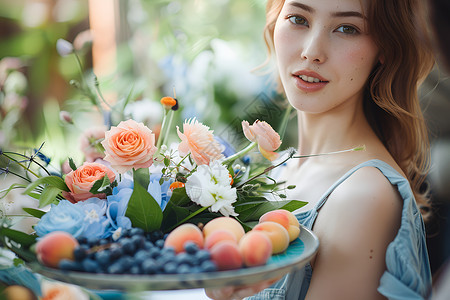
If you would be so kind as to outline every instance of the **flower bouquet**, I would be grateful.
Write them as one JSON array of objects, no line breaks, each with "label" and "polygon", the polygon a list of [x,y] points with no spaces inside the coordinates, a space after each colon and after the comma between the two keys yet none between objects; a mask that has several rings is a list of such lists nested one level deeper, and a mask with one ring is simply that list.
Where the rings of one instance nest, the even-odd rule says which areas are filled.
[{"label": "flower bouquet", "polygon": [[[216,218],[230,218],[246,232],[251,231],[263,215],[274,210],[294,211],[307,203],[302,201],[286,199],[284,190],[293,188],[271,178],[269,172],[295,156],[295,151],[288,150],[286,158],[273,164],[279,157],[280,135],[266,122],[257,120],[252,124],[242,120],[242,130],[249,143],[241,151],[230,151],[230,146],[216,138],[210,128],[196,119],[186,119],[181,128],[176,127],[177,143],[168,144],[174,114],[180,105],[175,97],[164,97],[160,100],[164,113],[158,138],[153,131],[142,123],[129,119],[103,130],[92,131],[84,140],[85,163],[78,165],[68,157],[69,172],[50,170],[44,165],[50,160],[42,152],[42,144],[31,156],[2,150],[0,155],[24,170],[21,174],[5,167],[2,172],[20,177],[29,184],[14,184],[2,192],[1,197],[18,188],[39,202],[38,208],[23,208],[27,214],[39,219],[31,234],[12,229],[8,218],[1,218],[0,243],[14,252],[22,260],[36,266],[38,261],[46,266],[82,274],[72,277],[66,273],[56,273],[57,278],[89,286],[90,273],[148,275],[202,273],[203,279],[215,279],[215,286],[227,283],[221,275],[212,275],[219,270],[208,249],[203,249],[203,242],[183,244],[181,252],[165,246],[165,238],[177,228],[187,224],[195,226],[200,233],[203,226]],[[208,286],[200,281],[190,286],[171,283],[170,278],[156,278],[150,288],[155,288],[163,282],[175,285],[163,285],[158,288],[182,288]],[[130,281],[120,277],[90,287],[110,288]],[[256,159],[250,164],[248,156],[257,147],[263,159]],[[289,256],[299,256],[297,250],[305,245],[300,241]],[[37,271],[50,276],[55,274],[38,266]],[[317,241],[312,239],[314,246],[307,257],[311,256],[317,248]],[[272,267],[261,274],[268,276],[277,269]],[[61,114],[64,120],[71,122],[69,115]],[[238,273],[231,273],[226,276],[232,279]],[[74,50],[63,43],[68,52]],[[181,277],[175,277],[174,282],[179,283]],[[101,102],[94,99],[93,104]]]}]

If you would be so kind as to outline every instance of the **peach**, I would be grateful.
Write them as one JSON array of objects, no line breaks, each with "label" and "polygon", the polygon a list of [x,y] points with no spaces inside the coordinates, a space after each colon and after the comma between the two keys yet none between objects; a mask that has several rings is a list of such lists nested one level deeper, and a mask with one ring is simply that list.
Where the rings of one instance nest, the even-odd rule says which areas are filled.
[{"label": "peach", "polygon": [[293,213],[287,210],[281,209],[270,211],[260,217],[259,222],[260,223],[267,221],[272,221],[278,223],[284,227],[288,231],[290,243],[294,240],[299,236],[300,232],[300,227],[299,223],[297,219]]},{"label": "peach", "polygon": [[66,232],[60,231],[54,231],[44,236],[37,242],[36,247],[36,252],[37,258],[40,262],[46,266],[57,268],[59,263],[63,259],[74,260],[73,252],[75,248],[79,245],[77,240],[70,234]]},{"label": "peach", "polygon": [[[37,298],[31,290],[23,286],[17,285],[11,285],[6,287],[3,291],[4,292],[0,292],[0,297],[1,299],[12,300],[37,300]],[[2,296],[6,297],[7,298],[3,298]]]},{"label": "peach", "polygon": [[176,253],[184,252],[184,246],[186,242],[192,242],[196,244],[199,248],[203,248],[204,240],[202,232],[195,224],[185,223],[176,228],[171,232],[170,232],[165,241],[164,247],[173,247]]},{"label": "peach", "polygon": [[209,250],[211,255],[211,259],[216,265],[219,270],[230,270],[237,269],[241,268],[243,264],[243,260],[240,251],[236,242],[228,240],[224,240],[217,243]]},{"label": "peach", "polygon": [[260,231],[249,231],[242,237],[239,243],[239,249],[241,253],[243,259],[244,265],[249,267],[254,266],[264,265],[272,255],[272,243],[267,235]]},{"label": "peach", "polygon": [[289,235],[287,230],[283,226],[278,223],[271,221],[266,221],[261,223],[260,223],[253,227],[252,231],[260,231],[266,234],[272,243],[272,254],[276,254],[281,253],[285,251],[289,245]]},{"label": "peach", "polygon": [[236,240],[239,241],[241,237],[245,234],[245,231],[240,223],[235,219],[231,217],[219,217],[213,219],[206,224],[203,229],[203,234],[205,238],[214,231],[219,230],[225,229],[229,230],[236,236]]},{"label": "peach", "polygon": [[220,229],[214,231],[205,238],[204,249],[209,249],[217,243],[224,240],[228,240],[233,241],[237,244],[237,239],[235,235],[230,231],[225,229]]}]

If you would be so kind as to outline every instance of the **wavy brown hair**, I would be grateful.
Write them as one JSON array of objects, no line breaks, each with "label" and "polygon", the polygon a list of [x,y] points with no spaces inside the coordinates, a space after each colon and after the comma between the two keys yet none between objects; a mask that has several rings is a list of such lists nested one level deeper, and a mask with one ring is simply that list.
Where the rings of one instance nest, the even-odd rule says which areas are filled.
[{"label": "wavy brown hair", "polygon": [[[379,48],[382,62],[376,65],[369,78],[365,89],[364,106],[364,112],[370,124],[387,149],[404,172],[409,180],[417,201],[420,206],[426,218],[429,205],[427,191],[423,189],[423,184],[429,169],[430,155],[428,132],[419,102],[418,93],[419,86],[431,70],[434,64],[434,57],[432,52],[430,39],[425,29],[424,7],[419,0],[378,0],[367,2],[366,16],[370,34]],[[264,30],[264,36],[270,57],[274,50],[273,40],[275,24],[285,0],[268,0],[266,10],[266,24]]]}]

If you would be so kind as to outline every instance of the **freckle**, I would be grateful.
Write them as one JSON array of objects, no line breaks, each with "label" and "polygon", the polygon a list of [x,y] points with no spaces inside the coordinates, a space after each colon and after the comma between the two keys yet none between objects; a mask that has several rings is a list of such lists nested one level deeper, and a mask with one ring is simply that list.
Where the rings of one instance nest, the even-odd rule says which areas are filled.
[{"label": "freckle", "polygon": [[368,258],[372,259],[374,257],[371,256]]},{"label": "freckle", "polygon": [[353,81],[353,78],[351,78],[351,81]]},{"label": "freckle", "polygon": [[371,249],[370,252],[373,253],[373,249]]}]

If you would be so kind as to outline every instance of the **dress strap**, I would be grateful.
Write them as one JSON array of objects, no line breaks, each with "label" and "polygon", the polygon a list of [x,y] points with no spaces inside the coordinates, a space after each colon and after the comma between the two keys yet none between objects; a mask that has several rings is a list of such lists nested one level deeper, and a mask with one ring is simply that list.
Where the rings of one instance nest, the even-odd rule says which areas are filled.
[{"label": "dress strap", "polygon": [[391,166],[385,162],[377,159],[373,159],[364,162],[354,167],[347,172],[330,187],[322,196],[318,203],[316,204],[315,209],[317,211],[324,205],[327,200],[329,196],[336,188],[356,171],[363,167],[369,166],[378,168],[390,182],[394,185],[398,185],[409,184],[406,178],[399,173]]}]

